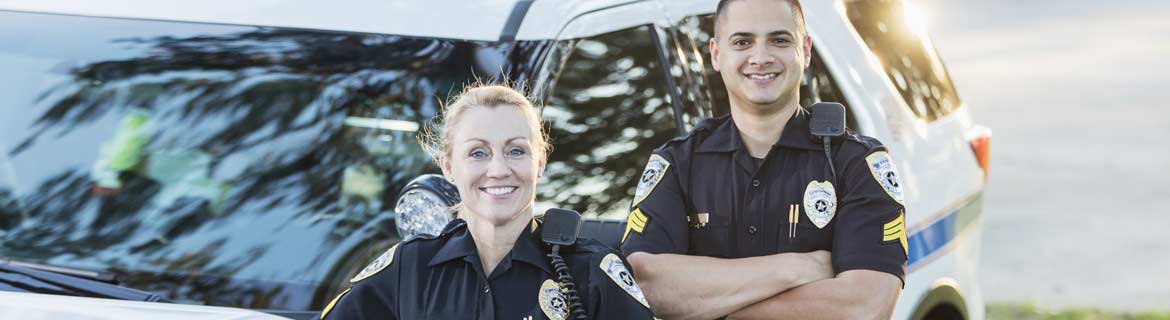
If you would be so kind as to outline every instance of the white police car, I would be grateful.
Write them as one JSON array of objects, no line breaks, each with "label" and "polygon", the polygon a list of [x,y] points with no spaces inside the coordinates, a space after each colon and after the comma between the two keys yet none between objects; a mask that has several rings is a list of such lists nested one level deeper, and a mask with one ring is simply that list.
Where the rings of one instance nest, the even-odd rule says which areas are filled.
[{"label": "white police car", "polygon": [[[171,308],[233,313],[220,307],[242,308],[294,318],[313,318],[362,266],[363,257],[372,258],[408,234],[434,230],[447,219],[437,209],[448,204],[450,190],[416,177],[438,172],[414,139],[416,131],[436,114],[440,102],[477,78],[512,79],[528,87],[550,125],[554,149],[538,198],[543,206],[566,207],[597,216],[585,231],[615,244],[641,168],[653,148],[693,127],[699,120],[728,113],[725,94],[705,52],[713,21],[714,0],[574,0],[242,2],[219,0],[178,3],[145,1],[13,0],[0,3],[0,180],[0,287],[6,301],[59,300],[56,311],[104,314],[129,299],[181,303],[133,302],[161,307],[117,318],[163,318]],[[911,7],[899,0],[803,1],[815,52],[802,95],[802,104],[836,100],[849,106],[849,126],[885,142],[896,160],[906,192],[909,232],[909,276],[894,318],[983,319],[983,305],[976,276],[982,198],[989,150],[989,131],[975,125]],[[0,316],[43,315],[46,309],[30,302],[0,304]]]}]

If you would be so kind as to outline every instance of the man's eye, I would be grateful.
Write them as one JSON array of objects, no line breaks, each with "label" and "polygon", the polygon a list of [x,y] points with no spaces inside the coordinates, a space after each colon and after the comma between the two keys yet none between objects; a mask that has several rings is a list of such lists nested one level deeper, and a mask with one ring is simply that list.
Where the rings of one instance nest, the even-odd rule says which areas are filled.
[{"label": "man's eye", "polygon": [[787,44],[791,42],[787,39],[777,39],[773,41],[778,44]]},{"label": "man's eye", "polygon": [[738,46],[745,46],[749,44],[749,42],[745,40],[735,40],[737,41],[733,41],[733,45]]},{"label": "man's eye", "polygon": [[481,150],[474,150],[468,155],[472,158],[477,159],[482,159],[487,157],[488,155],[487,153]]},{"label": "man's eye", "polygon": [[522,149],[518,148],[514,148],[509,151],[509,154],[514,157],[517,157],[525,155],[527,153]]}]

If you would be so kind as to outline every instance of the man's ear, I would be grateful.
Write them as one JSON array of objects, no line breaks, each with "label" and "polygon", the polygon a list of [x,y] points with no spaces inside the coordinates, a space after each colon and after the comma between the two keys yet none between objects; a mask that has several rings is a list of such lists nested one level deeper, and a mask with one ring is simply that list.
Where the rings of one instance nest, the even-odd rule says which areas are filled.
[{"label": "man's ear", "polygon": [[811,37],[805,34],[804,41],[804,46],[803,51],[805,63],[805,69],[811,66],[811,56],[812,46]]},{"label": "man's ear", "polygon": [[718,57],[718,49],[716,41],[716,38],[712,37],[709,41],[710,60],[713,68],[715,72],[720,72],[720,67]]}]

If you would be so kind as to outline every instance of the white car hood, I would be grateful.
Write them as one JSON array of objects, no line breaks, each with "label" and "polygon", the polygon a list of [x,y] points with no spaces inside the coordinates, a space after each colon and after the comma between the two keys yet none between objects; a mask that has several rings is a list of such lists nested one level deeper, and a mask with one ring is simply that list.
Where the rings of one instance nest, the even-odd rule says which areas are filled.
[{"label": "white car hood", "polygon": [[244,309],[151,302],[130,301],[15,292],[0,292],[0,319],[56,320],[65,319],[87,320],[94,319],[145,319],[158,320],[181,319],[215,319],[219,320],[288,319],[273,315]]}]

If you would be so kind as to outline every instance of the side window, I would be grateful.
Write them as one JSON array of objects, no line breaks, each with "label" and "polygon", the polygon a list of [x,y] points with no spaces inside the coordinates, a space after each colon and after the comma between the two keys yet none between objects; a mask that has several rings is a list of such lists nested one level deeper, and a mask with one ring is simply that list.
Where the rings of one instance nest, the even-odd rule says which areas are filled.
[{"label": "side window", "polygon": [[[679,28],[682,33],[689,35],[696,44],[706,76],[706,87],[711,98],[711,108],[714,116],[720,116],[730,113],[728,94],[720,73],[715,71],[711,62],[708,43],[713,34],[715,18],[714,14],[705,15],[688,17],[679,22]],[[800,90],[800,106],[807,108],[818,102],[839,102],[848,105],[836,82],[820,57],[814,44],[810,66],[805,71]],[[847,112],[847,126],[851,128],[857,128],[856,121],[851,112]]]},{"label": "side window", "polygon": [[921,119],[932,121],[948,114],[961,104],[949,76],[932,43],[922,27],[914,24],[913,13],[899,0],[874,0],[872,1],[849,1],[845,3],[846,13],[854,28],[870,50],[877,58],[885,72],[912,111]]},{"label": "side window", "polygon": [[562,44],[570,50],[551,89],[541,114],[549,125],[551,142],[554,146],[539,193],[540,204],[575,209],[585,214],[620,217],[625,214],[642,168],[651,151],[677,135],[677,129],[663,70],[658,57],[650,26],[641,26],[582,39],[568,40]]}]

